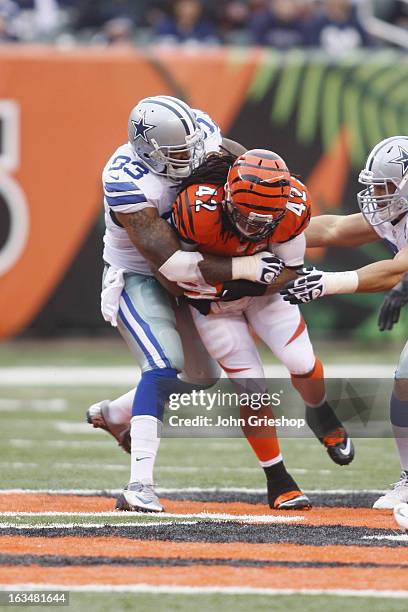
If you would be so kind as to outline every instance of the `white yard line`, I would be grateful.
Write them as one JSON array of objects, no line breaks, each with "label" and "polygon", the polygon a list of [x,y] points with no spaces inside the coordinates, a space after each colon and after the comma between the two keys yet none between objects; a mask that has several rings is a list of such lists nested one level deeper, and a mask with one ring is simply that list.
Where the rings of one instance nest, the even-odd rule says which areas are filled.
[{"label": "white yard line", "polygon": [[86,440],[44,440],[22,439],[12,439],[6,440],[2,440],[2,444],[10,446],[14,448],[29,448],[38,447],[61,448],[80,448],[82,449],[91,447],[95,448],[99,447],[104,450],[105,448],[112,447],[112,442],[109,440],[92,440],[94,441]]},{"label": "white yard line", "polygon": [[[124,366],[120,367],[62,367],[45,366],[41,367],[0,367],[0,386],[73,386],[114,386],[123,385],[131,387],[136,385],[140,377],[140,371],[135,367]],[[393,378],[396,365],[384,364],[336,364],[325,366],[325,374],[327,378]],[[288,379],[288,374],[285,368],[279,365],[266,365],[265,370],[267,378],[275,378]]]},{"label": "white yard line", "polygon": [[0,584],[0,591],[16,590],[21,591],[27,590],[66,591],[79,593],[83,592],[106,593],[138,593],[161,594],[204,595],[211,594],[234,595],[266,595],[270,596],[283,595],[327,596],[348,597],[356,597],[396,599],[408,599],[408,591],[397,590],[349,589],[285,589],[229,586],[225,587],[218,586],[196,587],[165,585],[132,584],[114,585],[106,584],[102,585],[90,583],[86,585],[41,583],[22,583],[18,584]]},{"label": "white yard line", "polygon": [[[84,496],[101,495],[105,494],[114,496],[120,493],[122,489],[27,489],[16,488],[12,489],[0,489],[0,495],[15,494],[39,494],[62,495],[80,495]],[[261,494],[265,494],[266,488],[227,487],[226,487],[182,487],[178,488],[156,488],[157,493],[161,495],[181,493],[179,494],[198,493],[212,493]],[[330,490],[320,489],[306,490],[305,492],[312,494],[339,495],[362,494],[379,494],[384,493],[384,489],[364,489],[360,490],[350,489],[334,489]]]},{"label": "white yard line", "polygon": [[71,433],[78,434],[76,433],[83,434],[81,433],[88,434],[93,433],[91,427],[88,423],[84,423],[64,421],[56,421],[53,425],[54,429],[62,433]]},{"label": "white yard line", "polygon": [[34,462],[0,462],[0,469],[35,469],[39,467],[39,464]]},{"label": "white yard line", "polygon": [[[154,469],[159,473],[176,473],[195,474],[205,472],[213,472],[215,468],[212,466],[194,467],[196,466],[158,466]],[[94,460],[87,463],[56,462],[52,465],[57,469],[83,469],[88,470],[98,463]],[[27,462],[0,462],[0,468],[7,469],[21,469],[28,468],[32,469],[41,467],[41,463]],[[255,467],[218,467],[217,472],[226,474],[237,473],[245,473],[254,474],[259,473],[259,468]],[[120,471],[129,470],[128,466],[117,464],[109,464],[103,463],[103,469],[109,471]],[[293,468],[290,472],[298,474],[305,474],[311,471],[303,468]],[[332,473],[332,470],[325,469],[321,470],[313,470],[314,474],[326,475]],[[87,443],[83,442],[82,445],[83,448]]]},{"label": "white yard line", "polygon": [[58,413],[66,411],[68,407],[68,403],[66,399],[58,398],[38,399],[28,398],[24,399],[8,398],[0,398],[0,412],[19,412],[23,410],[27,410],[35,412]]},{"label": "white yard line", "polygon": [[381,535],[363,536],[362,539],[369,540],[381,540],[400,541],[404,541],[408,542],[408,534],[393,535],[389,534],[391,535]]},{"label": "white yard line", "polygon": [[38,530],[51,529],[71,529],[79,527],[102,529],[107,527],[105,526],[114,526],[123,527],[132,526],[130,527],[139,526],[147,526],[145,527],[168,525],[178,524],[190,525],[198,523],[198,521],[166,521],[136,522],[113,523],[109,525],[98,523],[52,523],[47,525],[29,524],[21,524],[17,525],[13,523],[6,523],[0,524],[0,531],[11,528],[16,529],[34,529]]},{"label": "white yard line", "polygon": [[[68,470],[80,469],[87,470],[93,469],[96,464],[91,462],[85,463],[57,462],[53,462],[53,468],[57,469]],[[0,462],[0,469],[35,469],[45,467],[41,464],[32,462]],[[126,466],[118,464],[107,464],[103,463],[103,469],[109,471],[129,471],[129,466]]]},{"label": "white yard line", "polygon": [[[163,518],[175,518],[198,519],[228,521],[239,521],[261,523],[286,523],[297,522],[305,519],[305,517],[300,515],[290,516],[254,515],[239,515],[224,513],[212,513],[208,512],[192,513],[170,513],[162,512],[151,516]],[[0,512],[0,517],[55,517],[59,516],[76,517],[101,517],[118,518],[122,515],[114,511],[106,512],[14,512]],[[4,528],[2,524],[0,522],[0,528]],[[81,522],[76,525],[81,526]],[[112,523],[113,526],[118,523]]]}]

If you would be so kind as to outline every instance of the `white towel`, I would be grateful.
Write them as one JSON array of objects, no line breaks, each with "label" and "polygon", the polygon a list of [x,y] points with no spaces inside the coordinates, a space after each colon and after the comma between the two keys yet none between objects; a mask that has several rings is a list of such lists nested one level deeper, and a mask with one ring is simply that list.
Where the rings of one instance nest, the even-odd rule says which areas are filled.
[{"label": "white towel", "polygon": [[105,321],[109,322],[113,327],[117,327],[117,314],[118,316],[120,298],[125,284],[124,274],[125,270],[121,268],[115,268],[114,266],[110,266],[105,275],[103,283],[103,289],[101,293],[101,311]]}]

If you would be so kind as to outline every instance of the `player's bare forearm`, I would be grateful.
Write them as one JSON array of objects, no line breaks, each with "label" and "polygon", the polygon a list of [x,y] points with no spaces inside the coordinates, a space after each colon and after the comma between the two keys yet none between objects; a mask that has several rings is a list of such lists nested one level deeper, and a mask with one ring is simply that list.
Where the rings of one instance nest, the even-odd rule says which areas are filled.
[{"label": "player's bare forearm", "polygon": [[230,139],[224,138],[222,139],[221,148],[222,150],[238,157],[239,156],[246,152],[247,150],[244,146],[237,142]]},{"label": "player's bare forearm", "polygon": [[293,280],[298,277],[297,273],[293,269],[285,268],[281,273],[272,283],[268,285],[265,295],[269,295],[279,293],[284,287],[287,283]]},{"label": "player's bare forearm", "polygon": [[408,247],[399,252],[394,259],[381,261],[373,263],[361,268],[357,271],[358,277],[358,285],[357,292],[377,292],[388,291],[401,281],[408,269]]},{"label": "player's bare forearm", "polygon": [[[125,228],[132,242],[140,252],[152,265],[155,270],[159,269],[175,252],[180,250],[180,243],[175,232],[167,222],[160,218],[155,208],[146,208],[139,212],[127,214],[123,213],[116,213],[117,218]],[[203,259],[198,265],[201,273],[206,281],[211,284],[232,280],[232,259],[228,257],[218,257],[205,254]],[[176,296],[174,287],[171,291]]]},{"label": "player's bare forearm", "polygon": [[146,208],[138,212],[126,214],[124,213],[116,213],[117,218],[126,230],[130,239],[134,245],[140,252],[154,267],[158,268],[172,255],[180,248],[180,244],[175,233],[169,224],[159,216],[156,208]]},{"label": "player's bare forearm", "polygon": [[175,282],[170,281],[157,270],[155,270],[154,274],[156,278],[160,283],[171,295],[175,296],[179,296],[184,295],[184,290]]},{"label": "player's bare forearm", "polygon": [[203,277],[208,284],[216,284],[220,282],[228,281],[232,280],[232,258],[228,257],[219,257],[203,253],[204,259],[199,262],[198,266]]},{"label": "player's bare forearm", "polygon": [[350,215],[323,215],[312,217],[310,223],[305,232],[307,248],[338,246],[357,246],[379,240],[379,238],[375,231],[368,224],[361,213],[357,213]]}]

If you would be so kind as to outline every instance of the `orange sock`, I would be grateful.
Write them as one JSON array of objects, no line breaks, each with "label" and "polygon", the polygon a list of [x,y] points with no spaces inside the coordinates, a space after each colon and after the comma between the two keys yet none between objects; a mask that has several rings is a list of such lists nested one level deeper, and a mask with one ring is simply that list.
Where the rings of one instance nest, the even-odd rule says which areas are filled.
[{"label": "orange sock", "polygon": [[312,406],[316,406],[322,403],[325,398],[325,391],[324,372],[323,365],[318,357],[316,356],[313,370],[308,373],[303,375],[291,374],[291,378],[294,388],[298,391],[306,405]]},{"label": "orange sock", "polygon": [[240,406],[240,417],[245,419],[246,424],[241,428],[260,462],[267,464],[281,458],[280,449],[275,426],[268,425],[262,426],[255,426],[248,423],[249,416],[256,417],[258,421],[261,417],[274,418],[274,416],[270,406],[264,406],[256,411],[247,406]]}]

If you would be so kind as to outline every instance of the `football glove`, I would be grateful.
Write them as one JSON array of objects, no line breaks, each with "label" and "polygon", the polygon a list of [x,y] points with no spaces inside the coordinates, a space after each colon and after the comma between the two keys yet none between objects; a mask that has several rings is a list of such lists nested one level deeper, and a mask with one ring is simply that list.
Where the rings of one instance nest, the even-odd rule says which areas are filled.
[{"label": "football glove", "polygon": [[261,296],[265,294],[267,290],[267,285],[246,280],[236,280],[232,281],[227,281],[223,283],[220,299],[223,301],[233,301],[248,296]]},{"label": "football glove", "polygon": [[284,301],[288,301],[292,304],[302,304],[310,302],[321,297],[325,294],[324,273],[312,266],[310,267],[304,267],[296,271],[300,276],[296,279],[288,283],[282,291],[280,292],[283,297]]},{"label": "football glove", "polygon": [[257,281],[264,284],[272,284],[285,268],[285,263],[278,257],[272,254],[265,251],[259,259]]},{"label": "football glove", "polygon": [[380,331],[391,330],[399,320],[401,308],[408,303],[408,273],[399,284],[386,294],[378,316],[378,326]]}]

